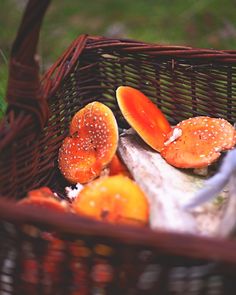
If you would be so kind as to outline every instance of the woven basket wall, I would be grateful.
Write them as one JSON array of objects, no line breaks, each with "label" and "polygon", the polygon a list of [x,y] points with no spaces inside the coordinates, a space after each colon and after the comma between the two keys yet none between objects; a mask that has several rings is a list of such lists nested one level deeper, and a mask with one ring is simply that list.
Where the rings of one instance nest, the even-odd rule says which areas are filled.
[{"label": "woven basket wall", "polygon": [[[40,210],[33,208],[29,212],[14,205],[14,200],[21,198],[30,190],[42,186],[49,186],[64,198],[64,189],[67,184],[58,171],[57,162],[58,149],[68,132],[68,126],[73,114],[86,104],[95,100],[103,102],[113,110],[120,127],[125,128],[126,124],[118,109],[115,97],[115,89],[121,85],[129,85],[138,88],[151,98],[166,115],[172,125],[191,116],[206,115],[225,118],[232,123],[236,122],[236,51],[230,50],[220,51],[179,46],[165,46],[130,40],[110,39],[98,36],[79,36],[53,66],[39,80],[39,70],[35,57],[41,22],[49,1],[45,0],[30,0],[27,7],[13,47],[9,67],[9,80],[7,92],[8,110],[0,125],[0,227],[0,294],[176,294],[236,294],[236,242],[232,240],[219,240],[165,232],[154,232],[148,229],[139,229],[98,223],[69,214],[52,213],[45,209]],[[48,232],[53,232],[57,239],[53,238]]]}]

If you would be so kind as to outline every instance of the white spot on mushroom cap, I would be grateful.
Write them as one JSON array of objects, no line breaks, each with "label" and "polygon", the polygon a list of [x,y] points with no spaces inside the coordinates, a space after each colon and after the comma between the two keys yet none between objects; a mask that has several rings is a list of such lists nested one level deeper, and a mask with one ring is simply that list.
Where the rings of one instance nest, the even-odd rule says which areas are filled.
[{"label": "white spot on mushroom cap", "polygon": [[95,207],[96,205],[95,201],[91,200],[89,203],[89,204],[91,207]]}]

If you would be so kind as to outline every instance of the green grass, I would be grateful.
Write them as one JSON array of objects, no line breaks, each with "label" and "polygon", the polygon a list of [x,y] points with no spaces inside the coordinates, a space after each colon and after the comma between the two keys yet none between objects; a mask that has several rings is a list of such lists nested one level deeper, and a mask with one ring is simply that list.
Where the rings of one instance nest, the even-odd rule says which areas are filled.
[{"label": "green grass", "polygon": [[1,50],[0,48],[0,60],[2,61],[0,64],[0,118],[1,118],[5,111],[6,107],[5,96],[7,81],[8,70],[7,63],[7,59]]},{"label": "green grass", "polygon": [[[199,47],[221,49],[236,49],[236,37],[235,14],[236,0],[225,0],[224,3],[220,0],[136,0],[100,0],[94,1],[90,0],[84,1],[71,0],[67,1],[63,0],[53,0],[45,18],[41,33],[41,40],[39,46],[39,53],[41,57],[42,71],[45,71],[49,65],[53,63],[74,39],[79,35],[83,33],[87,33],[93,35],[108,35],[112,27],[119,28],[118,36],[140,40],[147,42],[154,42],[163,44],[184,45],[189,45],[195,47]],[[6,60],[8,59],[11,45],[14,39],[22,13],[21,0],[1,0],[0,21],[0,48]],[[1,53],[0,58],[0,108],[4,108],[3,98],[5,92],[7,71],[5,61]]]}]

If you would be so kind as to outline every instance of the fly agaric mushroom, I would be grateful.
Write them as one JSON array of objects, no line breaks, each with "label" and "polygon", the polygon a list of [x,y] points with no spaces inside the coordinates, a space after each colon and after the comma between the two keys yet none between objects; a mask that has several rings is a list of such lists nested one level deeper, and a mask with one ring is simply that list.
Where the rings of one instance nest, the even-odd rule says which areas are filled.
[{"label": "fly agaric mushroom", "polygon": [[110,163],[109,163],[107,168],[109,169],[109,176],[111,176],[121,174],[129,177],[132,178],[127,168],[123,162],[121,160],[117,154],[115,154]]},{"label": "fly agaric mushroom", "polygon": [[149,216],[149,207],[148,202],[144,193],[135,182],[126,176],[122,175],[118,175],[114,176],[109,176],[97,179],[85,185],[77,197],[72,204],[72,208],[74,212],[95,219],[95,220],[106,221],[114,223],[136,224],[143,225],[147,225]]},{"label": "fly agaric mushroom", "polygon": [[63,175],[69,182],[73,184],[80,183],[85,183],[99,176],[102,168],[101,163],[97,159],[96,151],[91,144],[90,149],[86,143],[78,137],[66,137],[63,142],[61,147],[59,151],[59,157],[58,159],[59,163],[59,167]]},{"label": "fly agaric mushroom", "polygon": [[114,115],[110,108],[99,102],[95,101],[86,105],[86,106],[76,113],[72,119],[70,126],[70,136],[64,140],[59,152],[59,167],[62,173],[67,180],[72,183],[86,183],[99,176],[102,170],[112,159],[117,149],[118,143],[118,126]]},{"label": "fly agaric mushroom", "polygon": [[208,166],[219,158],[221,154],[221,152],[233,148],[236,143],[234,127],[227,121],[221,118],[212,118],[205,116],[199,116],[184,120],[174,127],[172,134],[176,131],[180,131],[178,137],[172,141],[167,141],[161,152],[162,157],[170,164],[178,168],[202,168]]},{"label": "fly agaric mushroom", "polygon": [[50,188],[45,186],[46,187],[41,187],[37,189],[32,190],[27,193],[27,198],[41,197],[45,197],[45,198],[54,196],[54,195],[51,189]]},{"label": "fly agaric mushroom", "polygon": [[143,93],[136,89],[128,86],[121,86],[117,88],[116,95],[118,104],[121,111],[125,119],[147,144],[157,151],[161,150],[167,138],[167,136],[171,130],[171,126],[164,115],[158,107],[147,97]]},{"label": "fly agaric mushroom", "polygon": [[36,189],[28,192],[25,198],[24,198],[16,203],[19,205],[31,205],[39,207],[43,207],[55,210],[61,212],[66,212],[68,211],[68,207],[66,203],[57,199],[51,190],[47,187],[41,187],[43,188]]}]

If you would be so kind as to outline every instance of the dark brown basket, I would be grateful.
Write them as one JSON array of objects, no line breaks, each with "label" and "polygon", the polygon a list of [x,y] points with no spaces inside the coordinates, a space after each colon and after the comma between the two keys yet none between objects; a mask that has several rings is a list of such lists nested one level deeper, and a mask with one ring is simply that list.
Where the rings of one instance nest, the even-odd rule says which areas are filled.
[{"label": "dark brown basket", "polygon": [[[35,56],[41,22],[49,0],[30,0],[16,39],[13,45],[9,68],[10,72],[7,92],[8,110],[0,125],[0,193],[2,197],[0,201],[0,294],[7,294],[172,294],[236,294],[236,242],[231,239],[217,239],[143,229],[99,223],[69,214],[52,213],[45,209],[40,210],[33,208],[29,211],[15,205],[13,200],[21,198],[28,191],[35,188],[48,185],[63,198],[64,188],[67,184],[60,175],[57,166],[57,154],[62,141],[68,133],[68,124],[73,114],[86,104],[94,100],[102,101],[113,110],[121,128],[126,126],[115,101],[115,89],[121,85],[129,85],[138,88],[151,98],[164,112],[172,124],[191,116],[206,115],[225,118],[233,124],[236,120],[236,51],[225,51],[193,48],[184,46],[167,46],[143,43],[139,41],[112,39],[96,36],[82,35],[72,43],[66,51],[44,76],[40,84],[38,65]],[[54,240],[47,232],[53,232],[58,238]]]}]

